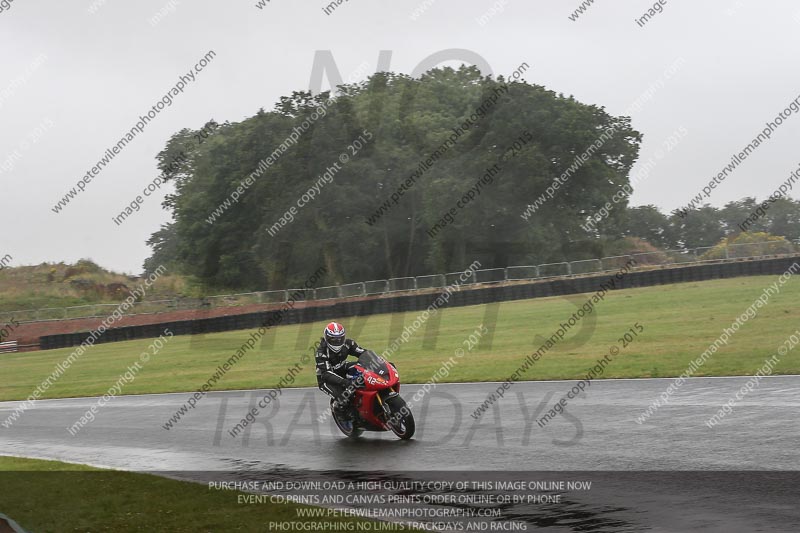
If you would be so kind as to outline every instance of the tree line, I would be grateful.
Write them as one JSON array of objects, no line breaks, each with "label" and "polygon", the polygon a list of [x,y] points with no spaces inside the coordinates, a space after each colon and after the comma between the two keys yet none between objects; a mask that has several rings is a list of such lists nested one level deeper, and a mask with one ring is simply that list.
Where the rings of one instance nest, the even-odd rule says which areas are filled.
[{"label": "tree line", "polygon": [[[183,129],[171,137],[156,158],[163,178],[176,186],[163,204],[173,217],[147,240],[154,253],[144,263],[148,272],[162,263],[215,289],[260,290],[292,287],[322,266],[327,270],[325,285],[457,271],[478,259],[485,268],[575,260],[610,255],[627,236],[643,239],[658,247],[688,247],[713,245],[742,221],[755,200],[746,199],[721,209],[705,206],[678,220],[651,206],[628,208],[624,202],[590,233],[580,226],[617,191],[629,184],[629,172],[638,155],[642,134],[632,128],[630,117],[613,117],[601,107],[585,104],[532,83],[482,76],[475,67],[433,69],[419,78],[388,72],[377,73],[363,82],[339,86],[335,94],[298,91],[281,98],[272,111],[259,110],[255,115],[237,123],[209,121],[201,130]],[[798,238],[800,204],[787,200],[774,204],[754,228]],[[608,129],[614,132],[573,174],[557,195],[524,221],[526,207]],[[486,169],[498,169],[488,181]]]}]

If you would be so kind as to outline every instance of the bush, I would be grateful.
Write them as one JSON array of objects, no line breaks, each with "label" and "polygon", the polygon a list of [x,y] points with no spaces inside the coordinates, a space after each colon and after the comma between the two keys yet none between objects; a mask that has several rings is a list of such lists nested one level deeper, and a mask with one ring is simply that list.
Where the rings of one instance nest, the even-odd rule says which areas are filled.
[{"label": "bush", "polygon": [[790,254],[798,252],[798,247],[781,236],[777,236],[764,232],[742,232],[742,233],[724,238],[709,251],[700,256],[700,260],[713,260],[729,258],[747,257],[765,255],[773,255]]}]

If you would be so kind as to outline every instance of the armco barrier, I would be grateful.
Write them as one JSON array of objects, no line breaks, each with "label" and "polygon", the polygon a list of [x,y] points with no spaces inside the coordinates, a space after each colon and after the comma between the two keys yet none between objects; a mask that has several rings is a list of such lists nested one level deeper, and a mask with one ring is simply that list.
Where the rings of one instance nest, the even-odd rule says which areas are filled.
[{"label": "armco barrier", "polygon": [[[620,289],[756,275],[776,275],[784,273],[794,262],[800,262],[799,257],[698,265],[654,270],[632,271],[616,282],[615,289]],[[463,286],[453,293],[445,307],[455,307],[554,296],[594,292],[614,274],[599,276],[567,278],[536,282],[483,287]],[[288,310],[279,325],[295,324],[378,314],[423,311],[434,301],[439,292],[422,294],[418,293],[379,298],[352,299],[318,304],[302,308]],[[263,324],[275,321],[275,311],[261,312],[110,329],[97,339],[96,344],[146,338],[157,338],[167,327],[176,335],[187,335],[257,328]],[[88,332],[44,336],[40,338],[41,350],[77,346],[89,336]]]}]

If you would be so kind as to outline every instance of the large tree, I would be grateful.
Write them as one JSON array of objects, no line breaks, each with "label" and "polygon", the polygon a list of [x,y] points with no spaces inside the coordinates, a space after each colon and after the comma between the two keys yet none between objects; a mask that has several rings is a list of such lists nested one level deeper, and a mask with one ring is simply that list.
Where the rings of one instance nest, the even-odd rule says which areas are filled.
[{"label": "large tree", "polygon": [[[272,112],[261,111],[240,123],[216,125],[208,138],[199,143],[195,132],[185,129],[171,138],[158,160],[163,167],[180,150],[190,159],[168,177],[176,183],[176,191],[165,203],[175,221],[155,234],[150,241],[159,257],[173,261],[210,286],[241,289],[281,288],[299,284],[322,264],[327,267],[328,284],[460,270],[477,258],[486,267],[561,261],[583,251],[588,236],[580,227],[582,216],[628,183],[628,173],[637,156],[641,135],[632,129],[628,117],[612,117],[602,108],[581,103],[535,85],[482,76],[474,67],[435,69],[416,79],[401,74],[379,73],[364,82],[340,87],[335,95],[297,92],[281,99]],[[526,221],[520,217],[527,207],[610,127],[615,134],[590,156],[551,199]],[[303,124],[309,125],[265,170],[262,162]],[[492,167],[496,173],[462,209],[456,204]],[[235,203],[229,199],[260,165],[263,171]],[[298,209],[292,220],[271,235],[268,230],[293,206]],[[455,216],[431,238],[427,231],[453,208]],[[316,185],[315,198],[299,209],[296,201]],[[338,164],[333,181],[320,186],[320,177]],[[369,138],[355,155],[351,143],[361,135]],[[414,177],[401,196],[398,191]],[[388,209],[375,216],[386,201]]]}]

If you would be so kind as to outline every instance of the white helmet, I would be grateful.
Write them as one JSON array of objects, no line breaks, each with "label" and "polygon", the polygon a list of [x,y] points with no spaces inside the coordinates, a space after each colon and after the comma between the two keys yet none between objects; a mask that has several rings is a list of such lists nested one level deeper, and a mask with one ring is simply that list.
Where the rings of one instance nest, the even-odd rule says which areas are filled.
[{"label": "white helmet", "polygon": [[345,343],[345,329],[342,324],[335,322],[331,322],[325,327],[324,334],[324,338],[328,346],[333,352],[338,353],[343,347]]}]

